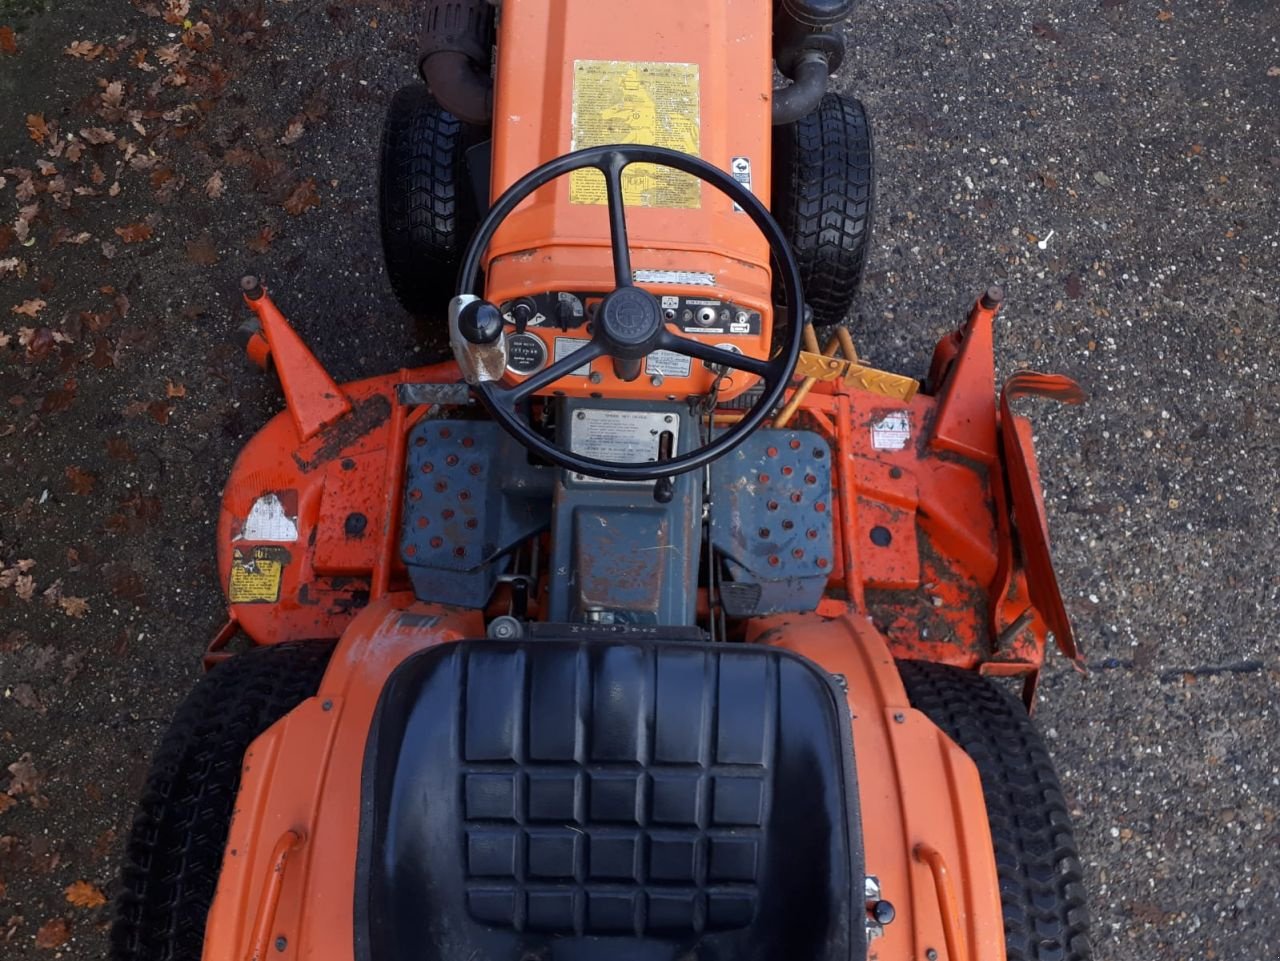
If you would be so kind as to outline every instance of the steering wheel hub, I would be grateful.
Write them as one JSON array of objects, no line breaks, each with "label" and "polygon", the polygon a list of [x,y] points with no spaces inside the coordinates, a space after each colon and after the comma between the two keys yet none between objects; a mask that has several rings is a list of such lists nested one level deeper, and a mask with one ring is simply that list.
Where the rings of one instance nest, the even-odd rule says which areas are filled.
[{"label": "steering wheel hub", "polygon": [[621,287],[608,294],[600,304],[595,319],[601,337],[609,354],[622,359],[640,359],[652,351],[663,329],[661,309],[656,297],[644,289],[637,287]]}]

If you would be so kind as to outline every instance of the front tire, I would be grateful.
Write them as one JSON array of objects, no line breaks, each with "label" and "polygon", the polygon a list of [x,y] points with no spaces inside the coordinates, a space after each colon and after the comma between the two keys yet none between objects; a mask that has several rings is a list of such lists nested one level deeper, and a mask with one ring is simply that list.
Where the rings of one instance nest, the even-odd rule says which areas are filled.
[{"label": "front tire", "polygon": [[420,81],[402,87],[392,98],[383,128],[378,196],[382,245],[388,278],[399,302],[415,319],[428,324],[439,324],[446,315],[448,303],[454,292],[460,260],[479,218],[465,155],[466,150],[481,138],[477,128],[470,127],[440,106]]},{"label": "front tire", "polygon": [[128,841],[110,941],[110,958],[115,961],[194,961],[201,957],[207,917],[220,871],[244,756],[251,742],[305,699],[316,694],[333,647],[328,642],[303,642],[257,648],[231,658],[203,677],[179,707],[155,754]]},{"label": "front tire", "polygon": [[859,100],[828,92],[815,111],[792,124],[777,126],[773,135],[773,212],[788,238],[801,270],[806,302],[812,308],[815,327],[838,325],[847,317],[860,288],[870,242],[874,213],[874,146],[866,110]]},{"label": "front tire", "polygon": [[972,758],[980,773],[994,847],[1003,910],[1008,961],[1090,961],[1092,953],[1088,937],[1088,915],[1080,861],[1065,800],[1045,744],[1021,703],[989,680],[973,672],[928,662],[900,661],[898,667],[912,707],[925,714]]}]

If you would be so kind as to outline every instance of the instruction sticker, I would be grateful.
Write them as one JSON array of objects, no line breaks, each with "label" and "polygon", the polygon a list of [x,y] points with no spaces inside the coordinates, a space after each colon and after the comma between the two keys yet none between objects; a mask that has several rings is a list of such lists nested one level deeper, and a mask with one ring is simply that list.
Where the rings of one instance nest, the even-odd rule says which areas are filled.
[{"label": "instruction sticker", "polygon": [[274,603],[279,600],[283,571],[292,557],[286,549],[276,546],[259,546],[251,548],[234,548],[229,580],[228,593],[230,603]]},{"label": "instruction sticker", "polygon": [[[571,150],[614,144],[657,145],[700,157],[700,89],[698,64],[683,63],[575,60]],[[697,209],[701,202],[701,181],[690,175],[656,164],[631,164],[622,174],[624,204],[656,208]],[[570,174],[570,201],[575,204],[606,204],[605,177],[595,169],[580,169]]]},{"label": "instruction sticker", "polygon": [[688,377],[691,369],[691,358],[668,350],[657,350],[648,355],[645,366],[645,373],[651,375],[659,374],[663,376]]},{"label": "instruction sticker", "polygon": [[901,450],[905,448],[911,436],[910,420],[908,411],[893,411],[871,424],[871,436],[873,448],[879,450]]},{"label": "instruction sticker", "polygon": [[[591,342],[587,339],[568,337],[556,337],[554,347],[554,361],[558,362],[567,356],[583,348]],[[576,376],[588,376],[590,372],[590,366],[588,362],[570,373]]]}]

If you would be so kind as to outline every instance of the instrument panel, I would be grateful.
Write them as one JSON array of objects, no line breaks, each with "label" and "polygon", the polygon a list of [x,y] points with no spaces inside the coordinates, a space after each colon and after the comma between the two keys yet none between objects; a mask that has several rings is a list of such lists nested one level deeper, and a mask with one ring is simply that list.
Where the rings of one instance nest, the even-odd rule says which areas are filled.
[{"label": "instrument panel", "polygon": [[[507,324],[507,375],[514,383],[583,347],[591,337],[591,321],[603,295],[598,292],[553,291],[510,300],[498,305]],[[758,351],[765,320],[758,310],[708,295],[664,294],[658,296],[664,321],[676,331],[736,353]],[[670,351],[658,350],[645,358],[641,383],[676,390],[678,380],[688,381],[680,386],[682,394],[704,393],[717,372],[710,365]],[[609,358],[600,358],[569,375],[586,378],[591,385],[611,378]],[[740,372],[729,373],[746,386],[751,377]]]}]

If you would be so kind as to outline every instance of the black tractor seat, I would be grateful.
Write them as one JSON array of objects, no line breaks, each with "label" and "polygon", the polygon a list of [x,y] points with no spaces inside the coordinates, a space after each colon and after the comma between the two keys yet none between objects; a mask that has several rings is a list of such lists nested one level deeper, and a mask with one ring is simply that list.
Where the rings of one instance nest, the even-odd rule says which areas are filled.
[{"label": "black tractor seat", "polygon": [[848,714],[843,693],[821,669],[801,657],[771,647],[679,641],[479,640],[442,645],[409,657],[388,680],[373,722],[364,767],[356,903],[356,957],[362,961],[671,961],[678,959],[836,961],[865,958],[863,854]]}]

